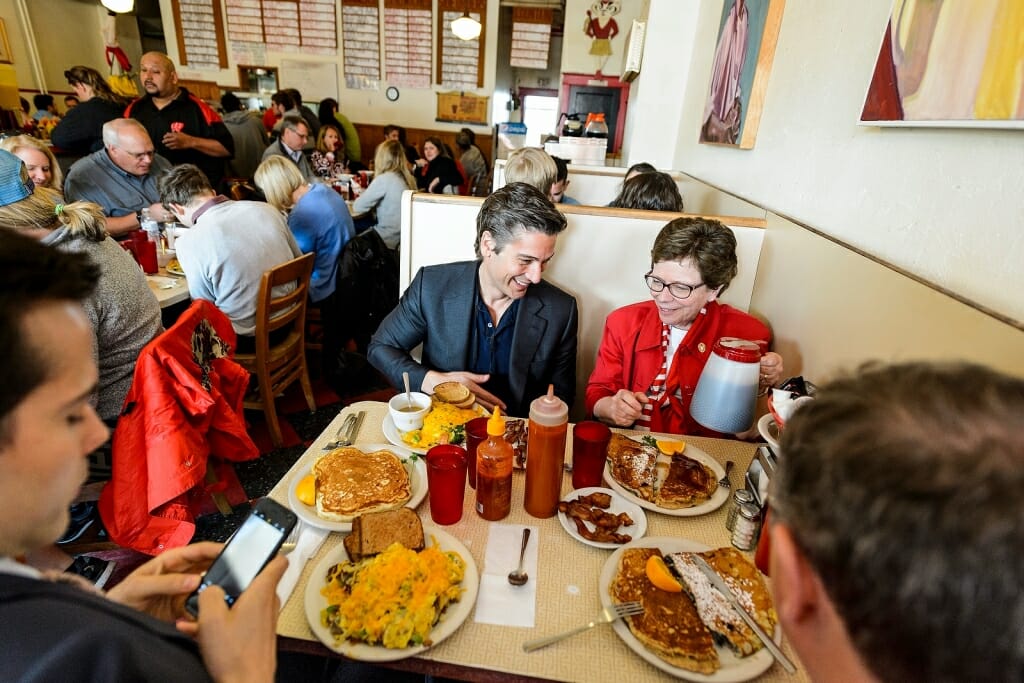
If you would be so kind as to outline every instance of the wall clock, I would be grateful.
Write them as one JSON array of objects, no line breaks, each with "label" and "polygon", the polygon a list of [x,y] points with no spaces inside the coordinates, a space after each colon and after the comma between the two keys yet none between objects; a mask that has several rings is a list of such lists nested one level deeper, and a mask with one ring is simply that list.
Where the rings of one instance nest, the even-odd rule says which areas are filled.
[{"label": "wall clock", "polygon": [[391,86],[386,89],[386,97],[388,100],[393,102],[399,100],[400,93],[397,87]]}]

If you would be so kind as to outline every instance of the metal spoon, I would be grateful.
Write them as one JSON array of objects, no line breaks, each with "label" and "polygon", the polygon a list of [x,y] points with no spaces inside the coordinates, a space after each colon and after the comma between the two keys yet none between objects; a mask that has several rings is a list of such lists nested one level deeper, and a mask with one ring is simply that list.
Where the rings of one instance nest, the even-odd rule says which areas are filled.
[{"label": "metal spoon", "polygon": [[518,567],[515,571],[510,572],[507,577],[510,584],[517,586],[522,586],[528,582],[528,574],[523,570],[524,564],[525,554],[531,532],[530,528],[524,528],[523,532],[521,549]]},{"label": "metal spoon", "polygon": [[403,372],[402,374],[407,401],[407,406],[412,407],[413,403],[411,397],[410,383],[409,372]]}]

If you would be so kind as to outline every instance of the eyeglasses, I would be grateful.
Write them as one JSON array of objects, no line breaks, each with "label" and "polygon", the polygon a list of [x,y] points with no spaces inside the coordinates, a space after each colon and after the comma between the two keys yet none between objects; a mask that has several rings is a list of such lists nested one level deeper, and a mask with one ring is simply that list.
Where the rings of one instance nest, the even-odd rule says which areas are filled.
[{"label": "eyeglasses", "polygon": [[118,147],[116,148],[132,158],[137,161],[146,158],[152,159],[155,155],[155,150],[149,150],[141,152],[131,152],[123,148]]},{"label": "eyeglasses", "polygon": [[689,298],[694,290],[706,286],[705,283],[694,285],[672,282],[674,283],[667,283],[648,272],[644,277],[646,283],[648,287],[652,292],[659,293],[667,287],[670,293],[673,297],[681,300]]},{"label": "eyeglasses", "polygon": [[289,131],[298,137],[303,140],[308,139],[309,135],[308,133],[300,133],[297,129],[293,128],[285,128]]}]

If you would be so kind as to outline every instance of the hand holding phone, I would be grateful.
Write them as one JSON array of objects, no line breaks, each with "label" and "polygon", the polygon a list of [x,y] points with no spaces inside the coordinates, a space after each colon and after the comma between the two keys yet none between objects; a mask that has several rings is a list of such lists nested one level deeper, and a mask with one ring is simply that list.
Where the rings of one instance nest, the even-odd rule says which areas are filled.
[{"label": "hand holding phone", "polygon": [[211,585],[218,585],[224,590],[226,603],[231,606],[259,573],[276,554],[296,524],[296,515],[270,498],[263,498],[256,505],[248,517],[230,539],[204,576],[197,590],[188,597],[185,604],[186,610],[195,617],[198,613],[198,595]]}]

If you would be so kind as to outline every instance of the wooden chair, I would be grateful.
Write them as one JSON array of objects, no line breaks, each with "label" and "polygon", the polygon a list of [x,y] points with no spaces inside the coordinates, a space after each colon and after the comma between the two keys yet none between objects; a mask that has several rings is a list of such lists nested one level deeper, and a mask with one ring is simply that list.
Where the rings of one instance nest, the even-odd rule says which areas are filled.
[{"label": "wooden chair", "polygon": [[[255,338],[256,354],[236,354],[235,360],[252,373],[256,380],[256,386],[245,399],[244,408],[263,409],[274,446],[281,447],[283,440],[274,400],[283,390],[296,381],[300,381],[310,412],[316,408],[305,356],[305,324],[309,285],[313,268],[315,255],[310,253],[264,272],[258,296]],[[274,297],[273,288],[292,282],[297,282],[296,288],[287,294]],[[288,330],[283,341],[271,346],[270,335],[279,330]]]}]

